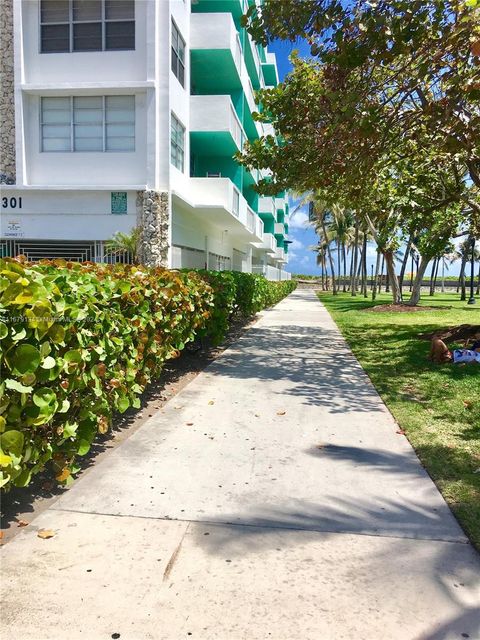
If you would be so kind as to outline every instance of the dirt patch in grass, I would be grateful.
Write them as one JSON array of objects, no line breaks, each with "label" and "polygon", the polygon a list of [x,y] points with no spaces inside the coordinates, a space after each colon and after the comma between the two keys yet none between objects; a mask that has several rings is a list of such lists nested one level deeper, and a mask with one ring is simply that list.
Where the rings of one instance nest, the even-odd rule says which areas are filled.
[{"label": "dirt patch in grass", "polygon": [[452,307],[444,306],[441,307],[437,306],[410,306],[403,304],[395,304],[384,304],[366,308],[362,311],[369,312],[396,312],[400,313],[419,312],[437,310],[446,310]]},{"label": "dirt patch in grass", "polygon": [[480,339],[480,325],[462,324],[463,325],[450,326],[437,329],[434,331],[419,334],[419,339],[430,340],[434,338],[440,338],[446,342],[450,342],[473,339]]}]

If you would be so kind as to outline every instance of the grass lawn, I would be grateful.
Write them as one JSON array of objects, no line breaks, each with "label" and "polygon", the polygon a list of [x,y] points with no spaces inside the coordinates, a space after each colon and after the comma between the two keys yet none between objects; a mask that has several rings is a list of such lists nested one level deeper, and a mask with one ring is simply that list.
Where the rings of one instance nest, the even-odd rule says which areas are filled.
[{"label": "grass lawn", "polygon": [[[374,304],[360,296],[353,298],[348,294],[333,295],[322,292],[318,295],[330,312],[357,357],[415,449],[424,466],[432,477],[471,540],[480,550],[480,365],[435,365],[427,361],[430,343],[417,338],[418,334],[445,326],[467,323],[480,325],[480,301],[474,306],[469,306],[453,294],[437,294],[432,298],[425,294],[421,304],[445,307],[429,311],[402,313],[378,313],[361,311]],[[391,302],[390,296],[382,293],[375,304]]]}]

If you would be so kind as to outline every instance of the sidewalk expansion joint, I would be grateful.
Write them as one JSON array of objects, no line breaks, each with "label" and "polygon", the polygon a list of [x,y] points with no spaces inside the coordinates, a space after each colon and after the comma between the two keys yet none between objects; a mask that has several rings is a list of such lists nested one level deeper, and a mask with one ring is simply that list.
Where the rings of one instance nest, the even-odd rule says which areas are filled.
[{"label": "sidewalk expansion joint", "polygon": [[[51,507],[50,511],[54,511],[111,517],[116,518],[133,518],[169,522],[174,522],[224,527],[230,527],[249,528],[276,531],[291,531],[334,535],[345,535],[404,540],[439,542],[450,544],[457,544],[469,546],[471,544],[468,539],[450,539],[441,537],[406,535],[396,535],[377,532],[369,532],[342,530],[337,530],[322,528],[307,528],[291,525],[293,526],[265,524],[253,524],[242,522],[238,522],[202,519],[187,519],[156,516],[151,516],[132,514],[121,514],[102,512],[88,511],[84,511],[76,509],[58,508]],[[189,527],[188,525],[184,535],[186,534]]]}]

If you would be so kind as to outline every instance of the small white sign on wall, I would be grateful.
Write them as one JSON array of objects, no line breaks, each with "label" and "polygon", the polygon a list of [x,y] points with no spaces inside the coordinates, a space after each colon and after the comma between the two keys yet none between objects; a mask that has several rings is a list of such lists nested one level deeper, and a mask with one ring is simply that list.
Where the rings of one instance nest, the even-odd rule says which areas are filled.
[{"label": "small white sign on wall", "polygon": [[22,229],[21,222],[17,220],[7,220],[3,233],[4,237],[17,238],[21,238],[25,235]]}]

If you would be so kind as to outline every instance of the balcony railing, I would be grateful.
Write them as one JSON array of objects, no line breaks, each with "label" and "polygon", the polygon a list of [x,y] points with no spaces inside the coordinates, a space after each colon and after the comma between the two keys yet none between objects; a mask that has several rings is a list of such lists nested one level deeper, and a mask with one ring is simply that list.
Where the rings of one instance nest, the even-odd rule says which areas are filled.
[{"label": "balcony railing", "polygon": [[249,207],[247,205],[247,227],[253,234],[255,231],[255,221],[256,215],[253,210]]},{"label": "balcony railing", "polygon": [[263,240],[264,236],[264,224],[262,220],[259,216],[256,216],[256,235]]},{"label": "balcony railing", "polygon": [[232,196],[232,212],[234,216],[238,218],[240,213],[240,193],[236,187],[233,187]]},{"label": "balcony railing", "polygon": [[248,32],[247,36],[250,42],[253,55],[256,68],[257,68],[258,74],[260,78],[262,77],[261,70],[261,64],[259,56],[256,45],[249,33]]},{"label": "balcony railing", "polygon": [[240,76],[242,73],[242,58],[243,54],[240,39],[238,33],[236,36],[235,46],[234,59],[237,70]]},{"label": "balcony railing", "polygon": [[233,132],[233,136],[237,146],[241,151],[246,139],[246,135],[244,131],[240,121],[236,113],[232,103],[230,101],[230,109],[231,127]]},{"label": "balcony railing", "polygon": [[276,213],[275,208],[274,201],[272,197],[260,197],[259,200],[258,211],[262,214],[270,214],[274,219]]},{"label": "balcony railing", "polygon": [[[230,179],[219,177],[194,177],[189,179],[188,185],[185,189],[184,196],[180,192],[178,195],[185,198],[193,207],[205,211],[204,215],[215,220],[218,225],[224,224],[223,229],[231,229],[239,233],[243,229],[245,239],[249,242],[261,242],[263,233],[263,222],[260,227],[257,221],[258,217],[248,204],[246,199]],[[256,235],[256,240],[246,233]]]},{"label": "balcony railing", "polygon": [[269,233],[264,233],[264,248],[266,248],[269,253],[275,254],[276,250],[277,247],[275,238],[274,238],[273,234]]},{"label": "balcony railing", "polygon": [[238,150],[242,150],[246,136],[239,118],[236,113],[229,95],[194,95],[190,97],[190,130],[192,133],[199,132],[229,132]]},{"label": "balcony railing", "polygon": [[291,273],[282,270],[272,266],[268,265],[252,265],[252,272],[263,275],[269,280],[274,281],[287,280],[291,280]]}]

